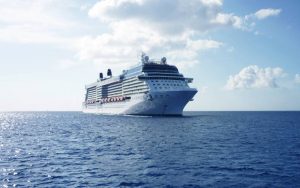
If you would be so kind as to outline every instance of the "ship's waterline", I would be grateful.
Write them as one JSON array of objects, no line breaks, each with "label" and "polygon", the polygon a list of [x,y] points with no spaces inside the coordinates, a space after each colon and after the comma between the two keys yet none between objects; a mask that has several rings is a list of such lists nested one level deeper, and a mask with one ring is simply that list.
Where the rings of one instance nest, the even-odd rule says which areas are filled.
[{"label": "ship's waterline", "polygon": [[195,89],[189,89],[191,90],[179,91],[174,91],[154,92],[150,94],[142,94],[133,96],[132,100],[100,104],[101,103],[96,103],[88,108],[84,108],[84,112],[88,113],[109,114],[120,114],[143,115],[182,115],[182,112],[185,106],[198,91]]},{"label": "ship's waterline", "polygon": [[150,58],[143,53],[140,64],[128,70],[123,71],[121,75],[113,77],[110,68],[107,73],[108,78],[103,78],[103,74],[100,72],[100,77],[96,82],[86,86],[86,93],[85,100],[83,103],[83,112],[87,113],[108,114],[123,114],[146,115],[182,115],[183,110],[186,105],[194,96],[198,90],[194,88],[190,88],[188,84],[192,82],[193,78],[187,78],[180,74],[176,66],[167,64],[165,57],[158,61],[148,59]]}]

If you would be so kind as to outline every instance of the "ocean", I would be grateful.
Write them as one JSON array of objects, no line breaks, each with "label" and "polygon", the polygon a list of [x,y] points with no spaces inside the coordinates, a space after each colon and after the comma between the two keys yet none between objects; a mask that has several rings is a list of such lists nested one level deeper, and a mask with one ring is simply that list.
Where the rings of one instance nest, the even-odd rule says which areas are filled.
[{"label": "ocean", "polygon": [[163,187],[300,187],[300,112],[186,112],[183,117],[158,117],[116,116],[85,114],[78,112],[1,112],[0,117],[0,187]]}]

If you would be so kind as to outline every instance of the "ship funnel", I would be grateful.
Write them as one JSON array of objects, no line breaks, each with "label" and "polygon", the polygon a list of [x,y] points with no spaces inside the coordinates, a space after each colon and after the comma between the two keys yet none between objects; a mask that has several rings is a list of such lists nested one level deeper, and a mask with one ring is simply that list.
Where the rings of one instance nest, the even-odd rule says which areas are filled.
[{"label": "ship funnel", "polygon": [[103,79],[103,75],[102,71],[99,75],[101,81]]},{"label": "ship funnel", "polygon": [[166,57],[163,57],[161,60],[162,65],[163,64],[166,64],[167,60]]},{"label": "ship funnel", "polygon": [[107,72],[107,76],[108,76],[112,77],[112,73],[111,69],[108,69]]},{"label": "ship funnel", "polygon": [[145,56],[144,59],[147,64],[149,60],[149,56]]}]

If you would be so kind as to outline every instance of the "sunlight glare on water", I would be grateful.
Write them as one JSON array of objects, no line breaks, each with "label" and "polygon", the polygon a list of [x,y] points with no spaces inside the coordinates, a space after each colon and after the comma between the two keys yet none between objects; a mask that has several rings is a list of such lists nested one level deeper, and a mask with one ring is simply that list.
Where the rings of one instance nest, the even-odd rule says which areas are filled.
[{"label": "sunlight glare on water", "polygon": [[182,117],[150,117],[93,115],[74,112],[2,112],[0,118],[0,186],[5,187],[47,187],[51,186],[72,187],[76,186],[91,187],[114,187],[118,186],[141,187],[159,187],[163,186],[180,187],[214,186],[221,187],[225,186],[245,187],[249,186],[260,187],[300,187],[300,112],[191,112]]}]

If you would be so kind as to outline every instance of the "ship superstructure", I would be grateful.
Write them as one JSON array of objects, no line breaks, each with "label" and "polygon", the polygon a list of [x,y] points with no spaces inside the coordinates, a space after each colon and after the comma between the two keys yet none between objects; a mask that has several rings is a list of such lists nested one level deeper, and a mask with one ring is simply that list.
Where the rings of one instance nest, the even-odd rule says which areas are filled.
[{"label": "ship superstructure", "polygon": [[95,82],[86,86],[86,91],[85,100],[83,103],[83,112],[89,113],[110,114],[150,115],[181,115],[185,106],[193,97],[197,93],[197,89],[193,88],[190,88],[188,84],[192,82],[193,79],[184,77],[178,70],[176,66],[167,64],[167,60],[164,56],[160,61],[154,60],[150,60],[148,56],[142,53],[141,61],[138,65],[127,70],[124,70],[122,74],[118,76],[112,76],[112,72],[109,68],[106,75],[109,77],[104,78],[103,73],[99,73],[99,79]]}]

